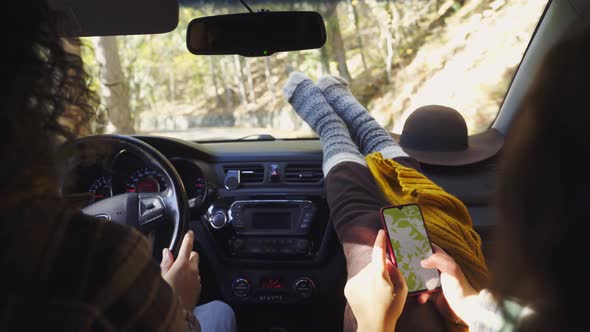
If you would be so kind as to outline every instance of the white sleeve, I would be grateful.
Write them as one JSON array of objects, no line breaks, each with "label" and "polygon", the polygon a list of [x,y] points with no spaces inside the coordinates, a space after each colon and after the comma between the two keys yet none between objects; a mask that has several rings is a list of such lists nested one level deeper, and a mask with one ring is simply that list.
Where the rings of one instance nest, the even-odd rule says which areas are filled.
[{"label": "white sleeve", "polygon": [[471,313],[464,320],[469,327],[470,332],[514,331],[522,319],[524,319],[535,312],[529,307],[523,306],[511,300],[503,300],[501,307],[494,297],[488,290],[484,289],[478,295],[473,298]]}]

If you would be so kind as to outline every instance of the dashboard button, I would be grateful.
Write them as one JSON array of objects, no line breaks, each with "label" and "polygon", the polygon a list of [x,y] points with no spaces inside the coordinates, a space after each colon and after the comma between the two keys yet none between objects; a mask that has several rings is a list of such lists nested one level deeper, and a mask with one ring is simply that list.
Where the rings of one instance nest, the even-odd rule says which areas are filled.
[{"label": "dashboard button", "polygon": [[295,250],[292,248],[281,248],[280,251],[281,254],[291,255],[295,254]]},{"label": "dashboard button", "polygon": [[309,245],[308,241],[306,240],[298,240],[296,244],[296,251],[299,253],[307,253]]},{"label": "dashboard button", "polygon": [[138,222],[140,226],[145,226],[164,217],[165,213],[165,207],[163,202],[160,197],[140,194],[139,199],[139,211]]},{"label": "dashboard button", "polygon": [[315,283],[310,279],[306,277],[301,277],[294,281],[293,288],[296,295],[302,298],[307,298],[311,297],[315,288]]},{"label": "dashboard button", "polygon": [[270,178],[272,182],[279,182],[280,180],[280,178],[279,165],[275,164],[271,164],[273,165],[270,165]]},{"label": "dashboard button", "polygon": [[245,240],[241,239],[235,239],[233,245],[235,249],[238,249],[243,248],[245,244]]},{"label": "dashboard button", "polygon": [[263,249],[255,247],[251,248],[249,248],[249,252],[253,254],[258,254],[263,253]]},{"label": "dashboard button", "polygon": [[242,278],[235,278],[232,284],[232,291],[234,295],[234,296],[243,298],[248,296],[251,287],[249,282],[246,279]]},{"label": "dashboard button", "polygon": [[215,211],[210,215],[208,220],[210,225],[214,228],[217,229],[223,228],[227,223],[228,220],[227,215],[224,210],[219,210]]}]

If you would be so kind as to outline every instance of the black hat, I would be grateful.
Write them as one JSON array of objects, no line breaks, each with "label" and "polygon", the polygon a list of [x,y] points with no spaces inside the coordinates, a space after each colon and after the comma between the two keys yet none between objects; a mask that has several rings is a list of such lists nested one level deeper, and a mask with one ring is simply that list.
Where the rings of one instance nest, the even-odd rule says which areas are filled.
[{"label": "black hat", "polygon": [[455,166],[471,164],[493,157],[502,147],[504,140],[504,136],[494,128],[490,128],[481,133],[469,136],[465,120],[459,112],[449,107],[438,105],[428,105],[416,109],[406,120],[401,135],[393,135],[406,153],[420,162],[427,164],[449,166]]}]

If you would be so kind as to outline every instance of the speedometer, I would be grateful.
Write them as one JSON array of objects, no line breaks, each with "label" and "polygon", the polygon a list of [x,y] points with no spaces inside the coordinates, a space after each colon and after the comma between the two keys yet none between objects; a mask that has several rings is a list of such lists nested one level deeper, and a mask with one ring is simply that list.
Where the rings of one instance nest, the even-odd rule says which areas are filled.
[{"label": "speedometer", "polygon": [[111,178],[103,176],[98,178],[92,183],[88,189],[89,193],[93,194],[92,202],[96,202],[103,199],[108,198],[112,196],[112,189]]},{"label": "speedometer", "polygon": [[130,176],[126,184],[126,192],[150,193],[154,193],[163,191],[167,189],[166,182],[162,174],[157,171],[150,168],[145,167],[137,170]]}]

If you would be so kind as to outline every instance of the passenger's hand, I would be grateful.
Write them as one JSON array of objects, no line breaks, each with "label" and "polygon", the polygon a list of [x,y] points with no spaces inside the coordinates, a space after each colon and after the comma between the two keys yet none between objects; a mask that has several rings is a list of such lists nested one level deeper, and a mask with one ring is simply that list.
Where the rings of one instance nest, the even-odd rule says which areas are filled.
[{"label": "passenger's hand", "polygon": [[[463,272],[455,260],[439,247],[433,244],[433,248],[434,254],[421,262],[422,266],[426,268],[437,268],[441,273],[441,283],[444,297],[446,300],[446,304],[439,299],[433,299],[438,301],[435,305],[447,319],[457,322],[461,319],[468,319],[472,311],[470,308],[475,297],[478,293],[471,285],[466,278]],[[421,302],[424,302],[425,295],[422,299],[417,299]],[[448,309],[447,304],[451,308],[451,313]]]},{"label": "passenger's hand", "polygon": [[174,290],[179,297],[185,309],[192,311],[197,304],[201,291],[201,281],[199,271],[199,256],[197,252],[192,251],[194,239],[194,232],[188,231],[184,236],[179,253],[178,257],[175,261],[173,255],[166,247],[163,251],[163,255],[161,265],[162,276],[166,281]]},{"label": "passenger's hand", "polygon": [[461,318],[452,310],[445,297],[443,292],[438,292],[424,293],[417,296],[417,301],[422,304],[424,304],[428,302],[432,304],[443,317],[447,320],[454,323],[459,324],[465,325]]},{"label": "passenger's hand", "polygon": [[408,289],[401,272],[386,257],[386,238],[384,230],[379,230],[373,248],[372,261],[356,275],[347,281],[344,291],[345,295],[358,324],[358,331],[393,331],[402,312],[407,297]]},{"label": "passenger's hand", "polygon": [[[424,293],[417,296],[418,303],[424,304],[428,302],[432,304],[446,320],[453,322],[458,324],[462,322],[461,318],[452,310],[447,301],[444,295],[441,291],[434,292]],[[434,244],[433,244],[433,248],[434,247],[441,249]]]}]

